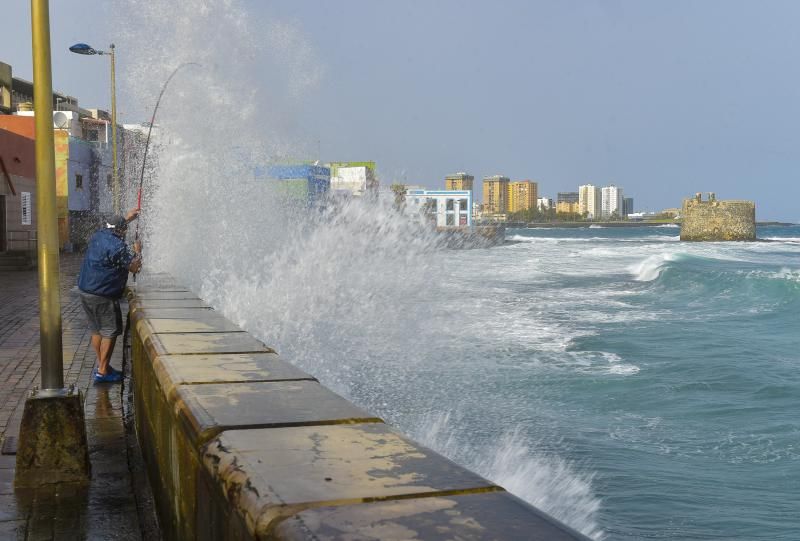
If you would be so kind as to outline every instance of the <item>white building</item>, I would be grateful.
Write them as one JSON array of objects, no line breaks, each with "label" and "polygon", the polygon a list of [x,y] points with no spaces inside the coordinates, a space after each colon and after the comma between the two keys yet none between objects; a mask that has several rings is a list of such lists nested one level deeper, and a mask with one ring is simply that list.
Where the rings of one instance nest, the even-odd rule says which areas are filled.
[{"label": "white building", "polygon": [[584,185],[579,186],[579,214],[587,213],[589,219],[596,219],[600,217],[601,213],[601,190],[591,184]]},{"label": "white building", "polygon": [[426,216],[435,216],[436,227],[463,227],[472,225],[472,211],[473,203],[471,190],[435,190],[411,189],[406,191],[406,199],[405,212],[413,216],[417,216],[424,220]]},{"label": "white building", "polygon": [[552,198],[542,197],[537,199],[537,206],[540,211],[546,211],[554,207],[554,203]]},{"label": "white building", "polygon": [[373,170],[365,166],[340,167],[336,168],[335,174],[331,176],[330,185],[332,193],[345,192],[358,197],[364,196],[368,191],[377,189],[377,184]]},{"label": "white building", "polygon": [[601,188],[601,195],[602,200],[601,209],[602,218],[607,219],[616,214],[617,217],[623,217],[623,194],[622,189],[612,185]]}]

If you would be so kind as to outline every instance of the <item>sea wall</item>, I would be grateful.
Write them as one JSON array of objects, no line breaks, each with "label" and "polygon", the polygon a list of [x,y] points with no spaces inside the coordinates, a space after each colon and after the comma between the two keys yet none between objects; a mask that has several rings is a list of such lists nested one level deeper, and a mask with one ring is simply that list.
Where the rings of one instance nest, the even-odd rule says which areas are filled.
[{"label": "sea wall", "polygon": [[487,480],[407,438],[375,416],[355,406],[285,360],[273,350],[220,315],[186,289],[162,276],[147,282],[158,286],[136,286],[129,289],[135,422],[165,539],[387,540],[426,539],[497,540],[541,539],[556,540],[588,539]]},{"label": "sea wall", "polygon": [[682,219],[680,239],[684,241],[740,241],[755,240],[756,236],[755,217],[755,205],[753,201],[733,200],[717,201],[712,192],[706,201],[702,200],[701,194],[697,194],[694,198],[684,200],[682,207]]}]

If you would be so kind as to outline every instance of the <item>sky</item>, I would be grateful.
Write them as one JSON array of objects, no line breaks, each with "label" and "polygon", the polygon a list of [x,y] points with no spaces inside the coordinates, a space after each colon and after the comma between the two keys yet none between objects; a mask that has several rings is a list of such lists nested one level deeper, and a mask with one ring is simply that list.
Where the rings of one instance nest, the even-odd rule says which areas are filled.
[{"label": "sky", "polygon": [[[271,1],[239,0],[257,28],[265,21],[283,21],[299,31],[321,76],[305,95],[292,126],[323,161],[376,160],[382,183],[400,182],[442,188],[445,174],[464,170],[479,179],[495,174],[538,181],[540,194],[554,198],[559,191],[577,191],[578,184],[616,185],[635,200],[636,211],[680,206],[681,199],[697,192],[716,192],[718,199],[754,199],[759,220],[800,221],[800,71],[798,67],[800,1],[675,0],[658,2],[553,0],[548,2],[497,0],[469,4],[457,1],[291,0]],[[54,89],[77,97],[83,107],[109,107],[107,58],[70,55],[68,46],[81,40],[101,49],[113,40],[120,20],[112,12],[125,1],[59,0],[51,2]],[[0,61],[12,64],[15,76],[31,79],[29,1],[6,1],[0,29]],[[139,123],[148,117],[120,99],[120,120]],[[133,51],[117,49],[119,70]],[[272,83],[266,74],[255,81],[266,86]]]}]

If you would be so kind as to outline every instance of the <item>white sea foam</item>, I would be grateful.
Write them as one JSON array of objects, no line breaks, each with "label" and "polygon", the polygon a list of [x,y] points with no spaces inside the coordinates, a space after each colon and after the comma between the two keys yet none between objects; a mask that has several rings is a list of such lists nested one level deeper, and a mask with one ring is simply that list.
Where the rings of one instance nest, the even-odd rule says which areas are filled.
[{"label": "white sea foam", "polygon": [[[278,349],[282,356],[317,376],[322,382],[362,405],[395,411],[383,395],[396,388],[395,400],[414,405],[414,389],[403,388],[404,375],[413,375],[416,366],[434,361],[455,363],[458,358],[435,355],[470,344],[468,332],[480,328],[491,344],[510,340],[516,345],[552,344],[563,349],[563,341],[581,332],[555,321],[532,325],[527,313],[533,303],[524,296],[505,304],[513,287],[492,289],[485,284],[477,301],[449,283],[459,270],[454,264],[462,254],[433,252],[431,238],[414,229],[391,208],[370,206],[354,200],[336,212],[313,216],[282,204],[269,183],[254,179],[253,168],[275,158],[303,155],[304,141],[287,127],[321,70],[298,28],[279,22],[254,20],[236,0],[138,0],[124,4],[119,17],[126,30],[120,34],[120,49],[144,51],[126,62],[128,98],[142,110],[150,108],[162,82],[180,62],[196,61],[203,67],[184,71],[174,79],[159,112],[158,175],[148,181],[143,215],[147,268],[170,272],[239,325]],[[445,445],[440,450],[461,462],[488,472],[518,495],[544,507],[573,526],[595,536],[599,500],[592,492],[591,476],[583,466],[568,463],[555,454],[544,457],[514,438],[505,446],[478,449],[468,456],[457,455],[457,448]],[[252,77],[255,73],[270,73],[268,89]],[[213,107],[213,127],[199,106]],[[527,276],[530,281],[544,280],[532,270]],[[459,284],[470,284],[470,276],[461,276]],[[468,255],[480,261],[481,250]]]},{"label": "white sea foam", "polygon": [[537,450],[534,443],[518,429],[510,429],[493,443],[482,448],[476,448],[470,439],[453,431],[450,425],[452,413],[440,413],[427,415],[419,425],[425,428],[412,434],[424,444],[446,455],[457,456],[472,469],[550,514],[596,540],[602,540],[606,535],[593,517],[601,510],[601,500],[593,494],[594,475],[580,473],[576,465],[544,450]]},{"label": "white sea foam", "polygon": [[666,266],[671,262],[676,260],[675,254],[669,253],[662,253],[649,256],[643,261],[629,267],[629,272],[634,275],[635,281],[645,281],[647,282],[655,280],[660,276]]}]

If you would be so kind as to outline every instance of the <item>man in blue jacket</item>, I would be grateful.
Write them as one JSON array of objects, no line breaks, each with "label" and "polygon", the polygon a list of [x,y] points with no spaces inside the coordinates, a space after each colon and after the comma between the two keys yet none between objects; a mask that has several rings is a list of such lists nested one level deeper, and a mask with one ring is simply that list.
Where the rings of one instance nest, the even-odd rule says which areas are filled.
[{"label": "man in blue jacket", "polygon": [[94,373],[94,382],[118,382],[122,380],[122,373],[110,366],[110,359],[113,352],[117,336],[122,335],[122,317],[119,301],[123,294],[127,281],[129,272],[136,273],[141,269],[141,245],[139,241],[135,242],[131,252],[125,241],[128,223],[137,218],[139,211],[133,208],[126,216],[116,215],[110,218],[104,227],[91,236],[78,279],[78,287],[91,334],[91,344],[97,355],[98,365]]}]

